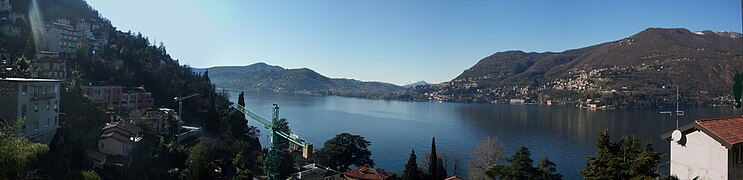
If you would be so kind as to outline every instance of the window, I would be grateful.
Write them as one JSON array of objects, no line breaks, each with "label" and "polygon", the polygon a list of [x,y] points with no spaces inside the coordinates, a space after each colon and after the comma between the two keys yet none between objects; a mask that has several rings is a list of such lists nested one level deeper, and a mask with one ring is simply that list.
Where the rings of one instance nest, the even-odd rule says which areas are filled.
[{"label": "window", "polygon": [[35,103],[34,107],[34,111],[37,112],[38,112],[38,108],[39,104],[37,103]]},{"label": "window", "polygon": [[23,85],[22,88],[22,93],[21,91],[22,96],[26,96],[27,94],[28,86],[27,85]]},{"label": "window", "polygon": [[34,131],[37,131],[38,129],[38,121],[35,121],[34,124]]},{"label": "window", "polygon": [[21,134],[25,134],[26,126],[27,125],[23,124],[21,130]]},{"label": "window", "polygon": [[46,105],[46,110],[50,110],[51,104],[51,103],[49,100]]},{"label": "window", "polygon": [[100,147],[101,149],[105,149],[104,143],[100,143]]},{"label": "window", "polygon": [[56,116],[53,118],[55,119],[54,124],[56,126],[58,126],[58,117]]},{"label": "window", "polygon": [[49,127],[50,125],[50,119],[47,119],[46,127]]},{"label": "window", "polygon": [[[739,146],[737,149],[737,152],[734,151],[733,155],[737,158],[735,158],[735,161],[738,167],[743,166],[743,146]],[[736,153],[737,155],[736,157],[735,155]]]},{"label": "window", "polygon": [[55,99],[53,107],[55,111],[58,110],[58,101],[56,100]]},{"label": "window", "polygon": [[21,116],[25,117],[27,113],[26,109],[26,105],[22,105],[21,108]]}]

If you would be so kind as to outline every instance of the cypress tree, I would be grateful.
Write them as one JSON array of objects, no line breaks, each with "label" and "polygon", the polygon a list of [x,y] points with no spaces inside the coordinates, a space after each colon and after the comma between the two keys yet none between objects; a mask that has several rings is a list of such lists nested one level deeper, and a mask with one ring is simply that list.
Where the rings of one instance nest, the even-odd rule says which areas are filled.
[{"label": "cypress tree", "polygon": [[412,150],[408,161],[406,165],[405,164],[405,169],[403,174],[402,177],[403,180],[418,180],[422,179],[421,176],[421,171],[417,164],[417,157],[414,150]]},{"label": "cypress tree", "polygon": [[244,107],[245,105],[244,92],[241,92],[239,95],[238,100],[238,104]]},{"label": "cypress tree", "polygon": [[436,150],[435,141],[435,136],[434,138],[433,136],[432,141],[431,153],[429,157],[428,172],[428,176],[432,179],[438,180],[442,180],[446,178],[447,174],[444,165],[443,167],[443,163],[440,158],[438,158]]}]

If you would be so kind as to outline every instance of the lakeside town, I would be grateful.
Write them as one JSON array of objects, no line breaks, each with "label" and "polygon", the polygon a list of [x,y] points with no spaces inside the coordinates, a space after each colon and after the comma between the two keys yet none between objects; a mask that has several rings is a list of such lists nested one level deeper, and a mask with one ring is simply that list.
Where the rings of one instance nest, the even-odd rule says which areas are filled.
[{"label": "lakeside town", "polygon": [[[469,161],[464,162],[442,153],[441,137],[430,137],[432,143],[424,149],[411,149],[402,171],[395,172],[378,167],[369,148],[373,143],[362,134],[340,133],[323,142],[311,142],[289,127],[295,122],[281,115],[278,104],[272,104],[272,114],[260,114],[246,105],[247,96],[241,91],[237,97],[230,97],[231,93],[218,87],[210,78],[209,69],[199,73],[169,55],[163,43],[154,44],[142,33],[122,32],[83,0],[40,0],[36,1],[0,0],[0,147],[0,179],[288,179],[327,180],[350,179],[368,180],[469,179],[572,179],[559,173],[561,166],[553,161],[555,157],[533,156],[529,146],[518,144],[506,144],[491,136],[474,140],[478,144],[467,152]],[[743,173],[743,115],[693,120],[669,132],[658,131],[657,135],[671,151],[667,155],[654,150],[652,142],[642,143],[636,135],[627,134],[619,137],[610,137],[612,129],[604,129],[597,135],[594,153],[586,158],[585,167],[578,172],[584,179],[741,179]],[[680,95],[664,85],[605,87],[606,74],[627,73],[642,71],[662,72],[665,67],[642,64],[638,66],[602,68],[566,72],[571,78],[554,80],[537,87],[533,85],[505,85],[488,89],[481,88],[481,80],[495,77],[462,78],[444,83],[411,87],[407,90],[416,94],[397,93],[401,100],[418,100],[520,104],[538,103],[549,106],[570,105],[591,109],[610,109],[633,103],[612,95],[650,89],[663,91],[663,98],[643,99],[660,104]],[[698,99],[711,98],[714,102],[740,108],[742,74],[733,74],[727,84],[721,85],[728,94],[699,93]],[[603,95],[587,96],[572,94],[555,98],[538,92],[563,91],[595,91]],[[270,132],[270,137],[261,137],[260,130]],[[270,144],[261,144],[260,138],[270,139]],[[678,116],[684,113],[679,110],[667,113]],[[513,152],[503,150],[505,146],[513,147]],[[632,42],[619,41],[623,46]]]}]

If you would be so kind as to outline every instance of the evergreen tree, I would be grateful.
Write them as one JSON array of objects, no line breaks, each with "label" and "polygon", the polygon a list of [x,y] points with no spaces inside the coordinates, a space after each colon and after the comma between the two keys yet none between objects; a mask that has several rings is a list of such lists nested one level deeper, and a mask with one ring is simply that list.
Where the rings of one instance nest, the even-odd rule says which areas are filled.
[{"label": "evergreen tree", "polygon": [[537,165],[536,169],[539,176],[537,178],[541,179],[550,180],[562,179],[562,175],[556,172],[555,163],[550,161],[548,158],[544,157],[537,161]]},{"label": "evergreen tree", "polygon": [[638,144],[638,139],[636,136],[626,135],[618,142],[612,143],[609,136],[608,129],[602,130],[597,139],[597,155],[588,157],[585,170],[579,170],[585,179],[651,179],[660,176],[656,173],[655,168],[661,160],[661,154],[653,151],[652,144],[649,140],[641,151]]},{"label": "evergreen tree", "polygon": [[435,141],[435,137],[433,137],[432,140],[431,153],[429,157],[428,166],[428,177],[431,179],[441,180],[447,178],[447,173],[442,161],[441,160],[438,156],[436,150]]},{"label": "evergreen tree", "polygon": [[362,136],[345,133],[342,133],[337,135],[333,138],[325,142],[323,148],[317,152],[317,162],[324,165],[327,167],[344,172],[349,170],[349,165],[373,167],[374,165],[373,159],[371,159],[371,152],[367,149],[371,144],[371,142],[365,140]]},{"label": "evergreen tree", "polygon": [[562,175],[556,173],[555,164],[544,157],[538,163],[538,167],[533,167],[533,161],[530,157],[531,154],[527,147],[520,147],[508,160],[511,164],[510,166],[504,165],[496,165],[492,167],[485,172],[485,175],[491,178],[504,179],[561,179]]},{"label": "evergreen tree", "polygon": [[245,105],[244,92],[241,92],[238,97],[238,104],[244,107]]},{"label": "evergreen tree", "polygon": [[418,167],[417,162],[417,157],[414,150],[412,150],[408,161],[406,165],[405,164],[405,169],[403,174],[402,177],[403,180],[421,180],[422,178],[421,169]]}]

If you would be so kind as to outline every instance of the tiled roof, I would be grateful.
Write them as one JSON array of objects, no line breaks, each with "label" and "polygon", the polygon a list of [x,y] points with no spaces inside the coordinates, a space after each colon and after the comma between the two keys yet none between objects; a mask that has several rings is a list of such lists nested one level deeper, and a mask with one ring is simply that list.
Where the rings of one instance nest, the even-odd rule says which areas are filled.
[{"label": "tiled roof", "polygon": [[446,180],[463,180],[463,179],[455,175],[456,176],[452,176],[445,179]]},{"label": "tiled roof", "polygon": [[115,122],[107,123],[102,129],[105,133],[108,129],[117,128],[124,131],[128,134],[134,136],[138,135],[141,131],[141,128],[138,127],[129,123],[127,123],[122,121],[119,121]]},{"label": "tiled roof", "polygon": [[120,141],[125,143],[129,141],[129,138],[128,138],[123,134],[121,132],[115,131],[114,132],[106,133],[100,136],[101,139],[110,138],[112,138]]},{"label": "tiled roof", "polygon": [[734,145],[739,143],[743,143],[743,115],[738,117],[734,117],[714,119],[699,120],[695,121],[701,126],[730,145]]},{"label": "tiled roof", "polygon": [[85,153],[88,158],[95,160],[99,162],[104,162],[106,159],[106,155],[103,154],[96,151],[90,149],[86,149]]},{"label": "tiled roof", "polygon": [[386,172],[382,169],[378,169],[366,167],[360,167],[355,169],[354,169],[344,173],[342,173],[346,176],[350,178],[362,180],[380,180],[395,179],[396,175],[394,173]]},{"label": "tiled roof", "polygon": [[[678,129],[684,134],[687,134],[697,130],[699,130],[703,132],[717,141],[722,145],[729,148],[737,144],[743,143],[743,116],[738,116],[734,117],[727,117],[723,118],[707,119],[697,120]],[[668,132],[668,133],[661,135],[661,138],[670,139],[672,132]]]}]

